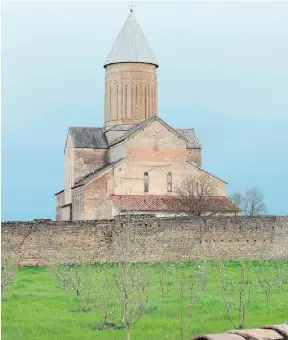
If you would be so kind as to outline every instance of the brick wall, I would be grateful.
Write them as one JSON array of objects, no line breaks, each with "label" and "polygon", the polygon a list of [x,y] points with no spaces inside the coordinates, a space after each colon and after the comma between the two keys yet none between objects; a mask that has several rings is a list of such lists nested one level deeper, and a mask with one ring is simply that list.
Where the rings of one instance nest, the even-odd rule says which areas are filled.
[{"label": "brick wall", "polygon": [[188,162],[192,163],[198,166],[199,167],[203,166],[202,165],[201,149],[187,149],[186,152],[187,158],[186,158]]},{"label": "brick wall", "polygon": [[144,119],[157,114],[157,75],[156,66],[150,64],[136,63],[118,63],[109,65],[106,68],[105,83],[105,126],[109,126],[119,124],[126,124],[124,125],[136,124]]},{"label": "brick wall", "polygon": [[111,202],[108,198],[108,194],[111,193],[111,186],[112,176],[111,171],[92,182],[86,185],[84,191],[84,219],[91,220],[95,219],[99,219],[112,218],[112,213]]},{"label": "brick wall", "polygon": [[107,149],[95,149],[79,148],[75,148],[74,151],[74,178],[75,182],[84,176],[88,173],[93,169],[97,167],[99,167],[107,163],[108,161],[108,153]]},{"label": "brick wall", "polygon": [[[67,263],[73,263],[80,256],[96,262],[111,261],[121,261],[127,259],[135,261],[180,261],[200,258],[219,259],[251,259],[249,260],[288,258],[288,216],[273,216],[249,218],[243,217],[218,217],[196,218],[189,217],[167,218],[158,218],[146,216],[110,220],[92,221],[66,221],[56,222],[52,221],[22,222],[2,222],[2,256],[14,254],[19,257],[19,264],[23,266],[31,266],[44,265],[52,261]],[[125,241],[128,236],[128,243]]]}]

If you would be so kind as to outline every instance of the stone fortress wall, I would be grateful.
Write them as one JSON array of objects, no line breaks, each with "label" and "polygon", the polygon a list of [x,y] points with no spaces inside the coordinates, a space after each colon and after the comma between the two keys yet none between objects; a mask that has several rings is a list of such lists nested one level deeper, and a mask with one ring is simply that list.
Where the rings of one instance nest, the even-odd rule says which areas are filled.
[{"label": "stone fortress wall", "polygon": [[2,222],[2,257],[4,258],[8,255],[14,255],[19,258],[19,266],[42,266],[52,262],[67,263],[74,263],[80,258],[95,262],[117,262],[126,260],[143,262],[164,261],[184,261],[190,259],[228,259],[234,260],[247,259],[251,260],[266,259],[288,259],[288,216],[242,217],[192,217],[158,218],[147,215],[116,218],[112,220],[75,221],[64,221],[60,222],[41,220],[30,222]]}]

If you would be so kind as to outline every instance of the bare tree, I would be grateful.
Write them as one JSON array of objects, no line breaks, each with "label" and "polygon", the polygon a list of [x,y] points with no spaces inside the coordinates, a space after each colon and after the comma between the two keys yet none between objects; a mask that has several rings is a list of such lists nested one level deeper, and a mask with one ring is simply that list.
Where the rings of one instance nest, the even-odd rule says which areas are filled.
[{"label": "bare tree", "polygon": [[56,279],[63,290],[73,292],[78,300],[82,303],[84,312],[90,311],[94,306],[97,302],[98,295],[96,286],[98,275],[96,267],[92,266],[84,260],[79,257],[76,265],[57,265],[49,264],[48,270]]},{"label": "bare tree", "polygon": [[157,280],[160,287],[162,299],[165,304],[166,304],[168,295],[171,290],[171,289],[175,283],[174,281],[175,271],[175,266],[168,263],[160,263],[160,274],[158,280]]},{"label": "bare tree", "polygon": [[[207,282],[210,270],[208,261],[197,261],[195,262],[190,262],[180,263],[178,266],[178,271],[179,275],[178,279],[179,293],[178,320],[181,340],[185,339],[185,332],[187,329],[187,323],[184,323],[186,319],[191,326],[193,308],[199,301],[202,293],[205,289]],[[185,318],[185,310],[187,314]]]},{"label": "bare tree", "polygon": [[275,285],[279,288],[282,288],[283,284],[288,284],[288,260],[276,260],[276,262],[274,262],[275,270],[274,281]]},{"label": "bare tree", "polygon": [[[148,285],[149,283],[143,272],[143,265],[139,263],[134,263],[132,260],[135,245],[131,245],[131,239],[135,244],[135,241],[130,233],[130,224],[132,217],[130,216],[126,216],[120,220],[123,228],[122,234],[119,239],[122,241],[123,257],[123,261],[115,264],[114,269],[112,267],[112,277],[111,274],[111,270],[106,270],[105,280],[103,282],[108,298],[106,297],[102,300],[102,304],[100,307],[103,311],[110,319],[120,323],[126,328],[126,340],[130,340],[131,336],[131,329],[146,312],[148,305]],[[110,303],[112,299],[114,303]],[[115,306],[115,301],[117,305]]]},{"label": "bare tree", "polygon": [[184,206],[189,214],[196,216],[211,215],[223,213],[225,209],[222,202],[215,200],[215,196],[217,196],[217,187],[213,181],[211,181],[210,177],[206,175],[202,175],[197,178],[191,177],[187,177],[180,183],[175,186],[175,191],[179,197],[183,206]]},{"label": "bare tree", "polygon": [[236,192],[231,195],[230,195],[228,199],[232,204],[234,208],[234,210],[235,216],[242,211],[243,211],[244,207],[244,198],[241,193],[237,192]]},{"label": "bare tree", "polygon": [[275,285],[276,274],[276,267],[270,262],[272,261],[259,261],[257,271],[257,275],[258,281],[261,287],[265,294],[266,300],[266,305],[270,304],[270,299],[272,294],[272,290]]},{"label": "bare tree", "polygon": [[107,299],[101,307],[105,314],[111,319],[122,324],[126,330],[126,340],[131,340],[131,328],[146,312],[148,304],[148,282],[144,279],[142,265],[140,264],[125,262],[116,264],[116,266],[113,275],[113,282],[108,278],[105,282],[105,287],[107,292],[114,300],[118,305],[118,309],[115,305],[107,304]]},{"label": "bare tree", "polygon": [[226,263],[220,261],[219,266],[219,275],[221,288],[221,292],[224,303],[225,309],[227,313],[228,317],[234,328],[238,329],[242,329],[244,327],[246,315],[248,310],[252,303],[251,296],[251,263],[242,261],[239,265],[239,274],[238,279],[234,277],[232,272],[230,272],[228,267]]},{"label": "bare tree", "polygon": [[266,210],[266,206],[265,206],[263,194],[256,188],[252,188],[247,191],[245,195],[244,204],[244,211],[246,216],[259,216],[264,214]]}]

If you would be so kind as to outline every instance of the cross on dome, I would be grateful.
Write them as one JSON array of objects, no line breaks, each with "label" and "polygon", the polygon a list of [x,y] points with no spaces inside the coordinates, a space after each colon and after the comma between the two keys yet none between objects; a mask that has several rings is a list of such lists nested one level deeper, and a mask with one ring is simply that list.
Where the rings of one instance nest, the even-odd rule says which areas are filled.
[{"label": "cross on dome", "polygon": [[129,9],[130,7],[130,12],[133,12],[133,7],[137,6],[135,5],[133,5],[133,0],[130,1]]}]

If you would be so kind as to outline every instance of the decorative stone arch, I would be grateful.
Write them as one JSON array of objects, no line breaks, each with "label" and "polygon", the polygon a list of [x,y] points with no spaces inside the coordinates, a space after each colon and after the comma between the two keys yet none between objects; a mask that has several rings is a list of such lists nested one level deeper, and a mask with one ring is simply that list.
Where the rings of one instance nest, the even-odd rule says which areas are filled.
[{"label": "decorative stone arch", "polygon": [[131,116],[131,84],[129,81],[125,81],[123,84],[123,98],[122,96],[123,110],[122,117],[125,121],[125,119],[129,119]]},{"label": "decorative stone arch", "polygon": [[144,84],[143,82],[143,114],[145,119],[149,117],[149,84],[145,82]]},{"label": "decorative stone arch", "polygon": [[155,103],[156,99],[155,88],[155,84],[152,80],[151,85],[150,93],[151,95],[151,115],[154,115],[156,112],[156,107]]},{"label": "decorative stone arch", "polygon": [[117,119],[117,120],[121,118],[121,114],[120,109],[121,105],[120,104],[121,100],[120,91],[120,85],[118,81],[117,80],[114,84],[114,88],[115,98],[114,102],[115,104],[115,119]]}]

